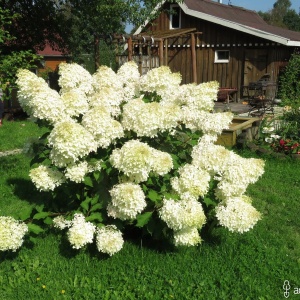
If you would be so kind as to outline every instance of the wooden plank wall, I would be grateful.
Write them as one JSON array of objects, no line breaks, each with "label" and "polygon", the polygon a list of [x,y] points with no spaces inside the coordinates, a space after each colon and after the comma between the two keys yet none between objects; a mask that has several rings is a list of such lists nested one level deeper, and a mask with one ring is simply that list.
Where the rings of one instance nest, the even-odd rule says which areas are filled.
[{"label": "wooden plank wall", "polygon": [[[272,77],[276,81],[280,71],[287,63],[291,54],[294,50],[292,47],[285,47],[257,37],[232,29],[216,24],[189,16],[182,13],[181,28],[197,28],[197,31],[203,33],[196,38],[197,78],[197,83],[217,80],[221,87],[232,87],[240,89],[237,95],[239,99],[244,81],[244,74],[245,54],[248,49],[256,50],[258,54],[262,50],[266,50],[266,65],[265,69],[261,70],[259,75],[265,73],[272,73]],[[173,72],[181,72],[183,79],[182,83],[189,83],[193,82],[192,73],[192,65],[190,44],[190,39],[181,37],[174,39],[168,39],[168,64]],[[169,16],[163,11],[153,23],[144,30],[147,32],[165,30],[169,30]],[[229,63],[214,63],[215,50],[230,50],[230,59]],[[157,48],[153,48],[153,54],[157,52]],[[253,78],[254,81],[260,78]]]}]

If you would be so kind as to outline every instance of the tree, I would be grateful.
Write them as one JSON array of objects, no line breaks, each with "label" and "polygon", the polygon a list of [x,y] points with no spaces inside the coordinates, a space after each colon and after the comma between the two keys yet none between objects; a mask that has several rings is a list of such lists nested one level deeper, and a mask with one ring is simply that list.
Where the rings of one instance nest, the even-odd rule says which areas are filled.
[{"label": "tree", "polygon": [[[67,45],[66,46],[72,55],[73,60],[80,63],[82,62],[82,54],[91,53],[95,53],[96,67],[103,63],[99,57],[98,48],[99,50],[100,40],[106,43],[111,52],[113,50],[110,44],[112,34],[117,33],[121,34],[125,32],[125,27],[126,23],[130,23],[136,26],[143,24],[145,20],[149,18],[155,7],[160,1],[156,0],[145,1],[135,0],[130,1],[118,0],[66,0],[60,7],[60,15],[64,17],[63,26],[61,26],[61,36]],[[151,16],[154,18],[155,14]]]},{"label": "tree", "polygon": [[295,52],[291,57],[283,73],[280,77],[279,95],[283,101],[284,105],[289,105],[297,109],[299,108],[300,104],[300,52]]},{"label": "tree", "polygon": [[[106,43],[105,49],[112,52],[112,48],[110,36],[114,33],[124,33],[126,23],[130,23],[136,26],[142,24],[152,13],[159,0],[133,0],[129,1],[121,0],[18,0],[0,0],[0,6],[9,11],[14,17],[11,22],[5,24],[5,30],[15,37],[14,41],[3,45],[3,53],[9,53],[12,51],[44,49],[46,42],[56,49],[71,54],[73,61],[83,63],[82,55],[95,53],[95,61],[99,66],[99,57],[98,52],[100,40]],[[177,2],[178,0],[170,2]]]},{"label": "tree", "polygon": [[283,19],[283,23],[287,26],[288,29],[295,31],[300,31],[300,15],[294,10],[290,10],[284,15]]},{"label": "tree", "polygon": [[291,5],[291,1],[289,0],[278,0],[273,4],[273,9],[268,11],[269,12],[263,12],[259,11],[258,13],[267,23],[271,25],[289,29],[289,30],[300,31],[300,16],[294,9],[290,9]]},{"label": "tree", "polygon": [[46,42],[50,43],[53,48],[64,48],[59,34],[59,24],[61,23],[60,14],[57,13],[59,6],[57,1],[53,0],[23,0],[19,1],[13,0],[0,0],[0,6],[7,11],[12,17],[11,22],[5,24],[5,30],[9,32],[15,38],[13,43],[6,44],[3,50],[6,54],[13,50],[15,51],[32,49],[30,50],[44,49]]},{"label": "tree", "polygon": [[35,68],[37,63],[40,58],[30,50],[12,51],[7,55],[4,50],[7,46],[13,43],[17,39],[5,28],[10,25],[16,16],[17,15],[11,15],[9,11],[4,9],[0,8],[0,81],[1,87],[4,93],[4,99],[9,99],[11,90],[14,87],[16,79],[16,72],[18,68]]}]

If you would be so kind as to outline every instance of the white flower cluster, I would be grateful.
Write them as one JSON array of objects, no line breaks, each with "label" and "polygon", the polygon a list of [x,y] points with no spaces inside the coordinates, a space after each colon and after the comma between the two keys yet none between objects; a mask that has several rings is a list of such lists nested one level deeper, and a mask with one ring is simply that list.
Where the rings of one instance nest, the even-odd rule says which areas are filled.
[{"label": "white flower cluster", "polygon": [[106,148],[117,139],[124,137],[124,131],[122,125],[116,120],[111,117],[110,112],[104,111],[101,106],[96,106],[98,107],[91,108],[84,116],[82,120],[82,124],[93,136],[96,142],[98,147]]},{"label": "white flower cluster", "polygon": [[79,249],[83,247],[88,244],[92,243],[94,239],[94,235],[96,235],[96,244],[97,248],[100,252],[112,255],[121,250],[124,242],[122,237],[122,233],[113,225],[109,225],[104,227],[98,228],[90,222],[87,222],[82,214],[78,213],[74,215],[73,220],[66,220],[63,216],[59,216],[53,219],[53,224],[55,228],[62,230],[68,228],[67,236],[70,243],[74,249]]},{"label": "white flower cluster", "polygon": [[80,124],[74,121],[63,121],[55,125],[48,138],[48,143],[50,147],[52,147],[50,154],[50,158],[53,164],[59,167],[65,167],[69,164],[75,163],[76,161],[92,152],[97,150],[97,144],[92,134]]},{"label": "white flower cluster", "polygon": [[237,232],[241,233],[249,231],[257,222],[257,221],[261,219],[261,215],[251,204],[251,198],[244,196],[242,197],[238,197],[227,200],[225,204],[223,203],[219,204],[216,208],[216,215],[221,225],[227,228],[233,232]]},{"label": "white flower cluster", "polygon": [[23,243],[25,234],[28,232],[28,228],[26,224],[22,222],[16,220],[11,217],[4,216],[0,216],[0,251],[6,251],[11,250],[14,252],[19,248],[20,248]]},{"label": "white flower cluster", "polygon": [[180,167],[178,171],[180,176],[172,178],[171,181],[172,188],[177,192],[181,199],[192,199],[196,200],[200,197],[202,197],[207,193],[209,186],[210,179],[210,175],[207,171],[197,168],[195,165],[187,164],[182,167]]},{"label": "white flower cluster", "polygon": [[[194,132],[199,130],[203,135],[191,152],[192,161],[180,167],[176,176],[171,179],[172,192],[177,194],[181,200],[165,199],[159,213],[160,218],[174,231],[174,245],[195,245],[201,242],[199,231],[206,220],[202,207],[198,200],[207,194],[211,180],[217,181],[216,197],[221,203],[217,209],[217,217],[221,224],[236,231],[242,232],[252,227],[259,218],[251,204],[245,200],[245,192],[249,184],[254,183],[263,173],[264,164],[263,160],[242,158],[223,147],[214,144],[221,131],[229,127],[233,117],[232,113],[212,113],[219,86],[217,82],[181,85],[181,74],[171,72],[169,67],[164,66],[150,70],[147,74],[140,76],[135,62],[128,62],[121,67],[117,73],[103,65],[92,75],[77,64],[62,63],[59,68],[59,84],[61,89],[59,93],[50,89],[46,82],[27,70],[19,70],[18,75],[19,101],[24,110],[33,117],[47,121],[53,128],[47,139],[52,167],[41,166],[30,171],[30,177],[38,189],[44,191],[52,191],[67,180],[79,183],[83,181],[87,173],[101,169],[101,159],[92,166],[89,161],[94,159],[94,153],[100,154],[106,149],[114,149],[108,158],[111,165],[120,172],[118,184],[110,190],[111,201],[106,208],[108,216],[125,220],[132,220],[145,209],[147,200],[139,183],[147,181],[150,175],[165,176],[174,168],[171,154],[154,149],[146,143],[129,137],[146,138],[159,138],[163,132],[173,134],[186,128]],[[95,234],[98,249],[110,255],[120,250],[124,242],[121,234],[113,225],[96,230],[93,224],[85,221],[83,216],[76,214],[71,222],[57,217],[54,224],[57,228],[69,228],[68,237],[73,247],[77,249],[92,241]],[[238,223],[238,218],[243,218],[243,222]],[[113,148],[121,143],[120,148]]]},{"label": "white flower cluster", "polygon": [[115,185],[110,191],[111,199],[111,203],[108,204],[107,209],[108,215],[114,218],[118,218],[122,220],[128,220],[135,219],[138,213],[140,213],[146,206],[145,196],[142,188],[138,185],[133,183],[127,182],[128,183],[123,183]]},{"label": "white flower cluster", "polygon": [[147,92],[155,92],[163,98],[165,97],[169,97],[170,93],[172,94],[176,93],[176,90],[181,82],[182,78],[180,73],[172,73],[169,67],[165,66],[160,66],[162,67],[152,69],[142,76],[140,80],[140,90]]},{"label": "white flower cluster", "polygon": [[61,229],[69,228],[67,235],[68,239],[70,243],[74,249],[79,249],[83,247],[88,244],[93,242],[94,234],[97,228],[90,222],[86,222],[84,215],[80,213],[75,213],[72,220],[65,220],[64,216],[59,216],[53,219],[53,224],[55,228]]},{"label": "white flower cluster", "polygon": [[220,223],[222,225],[233,231],[243,232],[248,230],[253,227],[260,218],[260,214],[251,204],[251,199],[244,194],[249,184],[255,183],[264,172],[264,161],[260,159],[250,158],[243,158],[233,152],[226,149],[222,146],[206,143],[200,140],[198,144],[192,151],[192,164],[194,164],[199,168],[206,170],[218,181],[217,188],[215,191],[215,195],[221,202],[216,209],[216,216]]},{"label": "white flower cluster", "polygon": [[77,164],[73,164],[69,165],[68,166],[65,170],[65,177],[70,180],[74,182],[79,183],[83,181],[84,180],[84,176],[89,172],[89,166],[87,162],[85,161],[84,161]]},{"label": "white flower cluster", "polygon": [[130,180],[138,183],[141,182],[146,181],[151,171],[155,172],[156,174],[163,175],[167,173],[172,169],[173,165],[172,159],[170,154],[162,152],[151,147],[147,144],[136,140],[129,140],[119,149],[115,149],[112,153],[110,157],[110,161],[114,167],[123,172]]},{"label": "white flower cluster", "polygon": [[176,103],[181,106],[186,106],[192,111],[205,111],[209,112],[213,110],[214,106],[214,102],[213,102],[216,98],[219,87],[219,83],[215,81],[211,81],[197,85],[195,83],[183,85],[179,86],[178,91],[176,95]]},{"label": "white flower cluster", "polygon": [[67,220],[61,215],[56,217],[53,220],[53,226],[58,229],[62,230],[66,228],[68,228],[72,226],[72,222],[71,220]]},{"label": "white flower cluster", "polygon": [[195,110],[191,107],[183,107],[183,121],[187,128],[191,129],[192,131],[199,130],[206,134],[212,135],[217,137],[217,135],[221,134],[223,129],[228,129],[231,122],[233,118],[233,114],[229,112],[221,113],[215,113],[213,114],[205,111]]},{"label": "white flower cluster", "polygon": [[81,214],[75,214],[73,219],[71,223],[70,222],[70,227],[67,233],[67,236],[70,243],[74,249],[79,249],[86,245],[86,244],[91,243],[93,242],[94,234],[96,230],[96,227],[91,222],[87,222],[85,221],[85,217]]},{"label": "white flower cluster", "polygon": [[202,228],[206,221],[206,217],[203,210],[201,203],[195,200],[182,200],[176,201],[172,199],[164,199],[162,207],[159,212],[160,218],[165,221],[168,227],[174,230],[174,241],[175,245],[189,246],[193,246],[201,242],[201,239],[198,230]]},{"label": "white flower cluster", "polygon": [[18,78],[16,82],[18,86],[18,99],[22,107],[27,114],[35,118],[48,121],[53,124],[59,120],[63,120],[66,117],[64,104],[59,94],[55,90],[51,89],[43,79],[38,77],[33,73],[28,70],[22,69],[18,71],[17,76]]},{"label": "white flower cluster", "polygon": [[201,203],[195,200],[181,200],[177,201],[172,199],[163,199],[163,205],[159,212],[161,219],[167,223],[168,227],[176,231],[189,227],[194,227],[200,229],[205,224],[206,218]]},{"label": "white flower cluster", "polygon": [[65,112],[68,116],[73,117],[78,117],[82,114],[86,113],[87,112],[89,108],[88,99],[86,95],[79,89],[73,89],[71,90],[61,94],[61,98],[63,103],[64,103],[65,108]]},{"label": "white flower cluster", "polygon": [[32,181],[35,185],[38,190],[43,191],[52,191],[58,186],[65,182],[65,178],[63,174],[59,171],[43,165],[41,165],[33,169],[31,169],[29,175]]},{"label": "white flower cluster", "polygon": [[172,104],[168,104],[162,105],[161,103],[155,102],[145,103],[141,97],[130,101],[124,105],[123,109],[122,120],[123,129],[135,131],[139,137],[145,136],[152,137],[156,136],[159,131],[163,132],[167,130],[170,130],[178,126],[178,124],[181,119],[181,111],[179,106]]},{"label": "white flower cluster", "polygon": [[174,245],[177,246],[194,246],[201,243],[201,241],[202,241],[197,228],[193,227],[188,227],[174,232]]},{"label": "white flower cluster", "polygon": [[117,72],[118,78],[122,83],[123,85],[123,89],[124,93],[125,101],[129,101],[127,100],[139,95],[139,84],[140,76],[137,64],[133,61],[129,61],[129,62],[122,65]]},{"label": "white flower cluster", "polygon": [[58,72],[60,76],[58,82],[61,89],[61,93],[63,94],[67,92],[69,92],[73,90],[77,90],[81,93],[84,94],[88,94],[92,92],[92,77],[90,73],[85,69],[79,65],[75,63],[64,63],[64,62],[59,65],[59,70]]},{"label": "white flower cluster", "polygon": [[122,101],[122,99],[119,93],[115,90],[110,87],[103,87],[100,91],[96,91],[94,94],[89,97],[89,102],[90,108],[98,108],[106,112],[111,114],[113,117],[117,117],[121,114],[121,110],[120,105]]},{"label": "white flower cluster", "polygon": [[265,164],[264,161],[260,159],[248,158],[243,158],[237,155],[231,154],[226,167],[223,171],[221,175],[219,184],[215,193],[217,197],[221,200],[225,200],[229,198],[243,195],[246,191],[249,184],[254,184],[263,173]]},{"label": "white flower cluster", "polygon": [[122,249],[124,242],[122,235],[122,233],[113,225],[109,225],[101,228],[98,228],[96,234],[96,243],[98,251],[108,254],[111,256],[116,253],[120,251]]}]

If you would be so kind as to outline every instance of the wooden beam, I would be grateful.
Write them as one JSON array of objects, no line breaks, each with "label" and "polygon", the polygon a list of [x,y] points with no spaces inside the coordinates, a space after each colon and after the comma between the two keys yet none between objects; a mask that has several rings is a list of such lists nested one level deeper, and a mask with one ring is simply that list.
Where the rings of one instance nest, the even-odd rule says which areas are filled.
[{"label": "wooden beam", "polygon": [[163,61],[164,45],[163,40],[162,38],[159,42],[159,65],[161,66],[163,65]]},{"label": "wooden beam", "polygon": [[191,34],[191,48],[192,64],[192,70],[193,78],[193,82],[197,83],[197,68],[196,53],[196,49],[195,36],[192,32]]},{"label": "wooden beam", "polygon": [[132,39],[130,36],[127,40],[128,48],[128,61],[132,61],[133,48],[131,47],[133,46],[132,43]]},{"label": "wooden beam", "polygon": [[168,41],[167,37],[164,41],[164,65],[167,66],[168,64]]}]

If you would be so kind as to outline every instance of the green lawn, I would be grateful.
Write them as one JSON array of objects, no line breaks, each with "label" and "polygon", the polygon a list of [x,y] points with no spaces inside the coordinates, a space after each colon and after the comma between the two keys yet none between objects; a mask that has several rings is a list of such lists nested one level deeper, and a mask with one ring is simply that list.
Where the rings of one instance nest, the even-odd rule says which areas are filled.
[{"label": "green lawn", "polygon": [[24,120],[20,119],[16,119],[15,121],[9,121],[3,120],[3,126],[0,127],[0,152],[19,148],[23,148],[24,144],[27,140],[32,138],[41,136],[45,132],[45,128],[39,128],[36,124],[25,119]]},{"label": "green lawn", "polygon": [[[266,158],[265,174],[256,184],[249,187],[248,192],[254,199],[254,205],[263,215],[262,220],[249,232],[242,235],[234,234],[223,228],[215,228],[210,236],[204,236],[204,243],[198,247],[174,249],[145,239],[130,237],[120,252],[111,257],[99,254],[93,245],[82,251],[73,251],[64,236],[59,233],[50,232],[38,238],[35,245],[27,241],[17,253],[0,253],[0,300],[23,299],[39,300],[66,299],[74,300],[91,299],[179,299],[213,299],[285,299],[283,287],[284,281],[288,279],[291,287],[289,299],[300,299],[300,295],[295,295],[294,290],[300,287],[300,221],[299,217],[300,205],[300,161],[286,159],[282,160]],[[28,177],[29,159],[20,154],[15,156],[0,157],[0,215],[7,215],[44,200],[45,194],[37,192]],[[15,130],[23,133],[22,128],[33,126],[30,132],[34,136],[40,135],[40,131],[27,121],[23,121],[24,126],[14,121]],[[10,141],[11,149],[21,147],[20,142]],[[1,130],[12,125],[6,123],[0,130],[2,136],[6,137]],[[23,134],[17,135],[19,140],[24,140]]]}]

